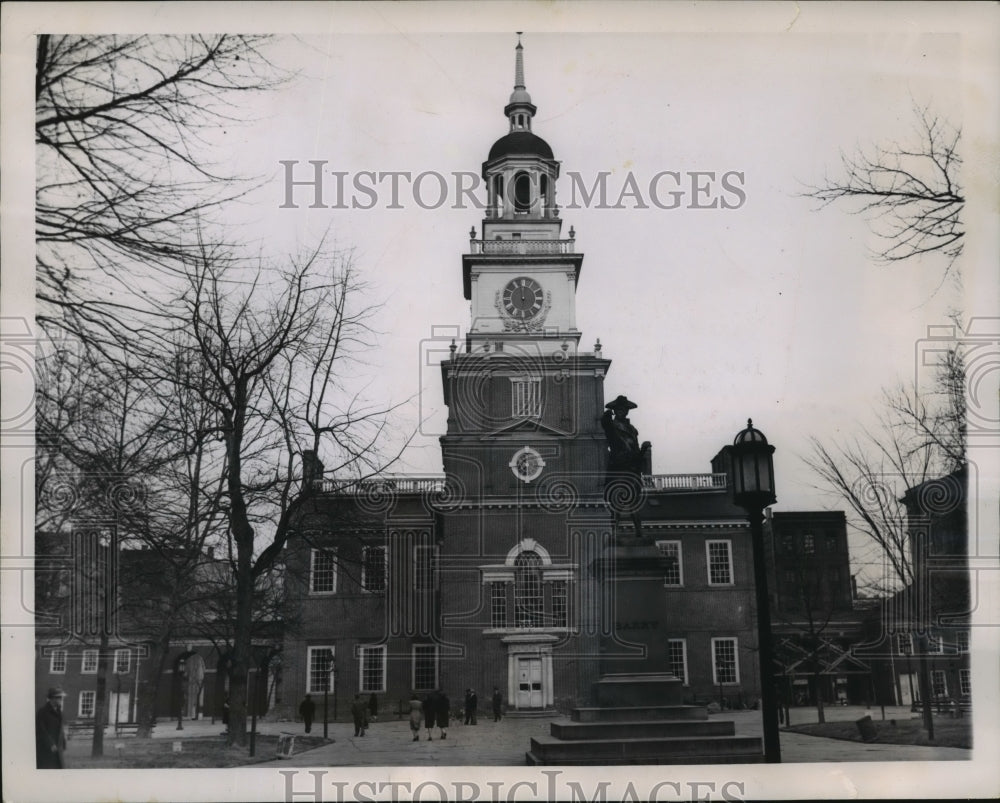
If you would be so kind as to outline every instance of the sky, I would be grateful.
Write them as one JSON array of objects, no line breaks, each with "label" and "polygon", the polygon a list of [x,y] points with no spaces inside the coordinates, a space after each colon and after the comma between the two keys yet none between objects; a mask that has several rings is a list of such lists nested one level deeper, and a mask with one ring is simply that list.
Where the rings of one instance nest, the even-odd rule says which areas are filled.
[{"label": "sky", "polygon": [[[821,208],[801,193],[840,170],[840,151],[916,141],[914,106],[928,107],[955,126],[966,124],[968,70],[961,37],[948,33],[806,33],[797,37],[767,33],[563,33],[523,32],[526,86],[537,108],[532,130],[551,144],[563,174],[556,187],[566,235],[571,225],[584,260],[577,296],[577,319],[585,352],[599,339],[613,363],[605,385],[608,399],[623,393],[640,405],[630,418],[653,447],[654,473],[708,472],[710,459],[752,418],[774,446],[779,510],[843,509],[802,463],[813,435],[831,446],[845,441],[880,410],[882,390],[931,375],[915,362],[929,326],[948,325],[951,310],[970,315],[969,286],[943,279],[944,261],[934,257],[897,265],[876,264],[871,253],[880,243],[851,205]],[[262,251],[292,253],[326,234],[352,250],[373,301],[383,305],[374,325],[381,332],[359,384],[369,399],[408,401],[395,418],[400,438],[417,432],[394,472],[438,473],[445,414],[438,371],[427,360],[470,324],[470,309],[461,292],[461,256],[483,215],[469,204],[457,209],[456,173],[479,174],[492,143],[508,131],[503,110],[513,86],[515,34],[503,33],[341,33],[290,38],[275,45],[271,58],[298,75],[287,88],[258,99],[254,119],[230,146],[234,169],[270,175],[246,209],[249,238],[259,237]],[[388,180],[381,181],[374,209],[329,207],[373,204],[351,184],[362,171],[440,174],[451,185],[443,202],[437,179],[426,179],[418,193],[403,179],[394,210]],[[345,175],[342,204],[332,173],[324,183],[323,209],[308,209],[315,197],[311,187],[296,187],[288,205],[286,178],[312,179],[311,159]],[[678,209],[655,208],[649,184],[660,171],[680,172],[685,193]],[[709,198],[692,199],[691,172],[714,173],[698,181],[739,208],[691,209]],[[607,175],[608,205],[585,204],[579,186],[590,188],[602,172]],[[635,178],[645,210],[630,196],[613,208],[629,174]],[[737,173],[746,202],[719,188],[725,173]],[[873,556],[854,534],[857,570]],[[974,299],[988,310],[993,298]]]},{"label": "sky", "polygon": [[[640,406],[630,415],[643,440],[652,440],[655,473],[709,472],[709,460],[752,418],[776,448],[777,510],[838,509],[839,503],[818,491],[801,460],[811,435],[833,445],[849,439],[878,409],[881,389],[928,375],[921,360],[929,327],[947,325],[954,309],[997,330],[997,271],[998,15],[991,4],[600,3],[74,4],[6,4],[3,31],[3,276],[0,315],[16,322],[32,308],[31,127],[33,35],[54,30],[95,33],[122,32],[260,31],[282,34],[270,53],[275,63],[298,74],[284,89],[246,101],[251,123],[218,132],[222,157],[239,172],[265,177],[260,190],[230,214],[251,248],[279,260],[317,243],[324,233],[353,257],[380,309],[374,325],[382,332],[357,380],[368,399],[405,402],[395,427],[418,434],[396,471],[439,472],[444,413],[439,372],[428,357],[471,323],[461,287],[461,256],[482,214],[476,209],[421,209],[405,191],[399,209],[387,209],[384,196],[374,209],[285,209],[281,161],[323,160],[352,177],[366,170],[478,174],[493,142],[508,131],[503,109],[513,87],[515,30],[524,31],[526,87],[539,110],[532,125],[561,163],[558,199],[584,259],[577,297],[577,319],[585,351],[599,338],[613,364],[605,384],[608,399],[624,392]],[[914,105],[926,105],[962,129],[967,232],[961,285],[940,281],[942,266],[935,258],[885,267],[872,262],[874,241],[864,218],[839,205],[821,210],[799,194],[839,168],[839,151],[911,138]],[[737,209],[571,208],[571,171],[590,184],[605,170],[612,196],[630,172],[642,188],[660,171],[739,171],[747,200]],[[973,438],[981,527],[996,555],[996,361],[983,365],[981,397],[991,437]],[[874,765],[854,765],[824,790],[838,796],[925,795],[939,775],[890,773]],[[3,504],[5,539],[23,525],[30,489],[5,416]],[[777,771],[797,797],[819,780],[809,767],[780,767],[744,776],[746,796],[774,796]],[[246,798],[222,773],[188,787],[170,782],[173,799]],[[31,654],[30,629],[11,628],[12,583],[6,582],[4,632],[23,651],[4,650],[5,679],[14,654]],[[960,777],[970,790],[995,790],[996,766],[972,761]],[[974,655],[974,677],[995,678],[996,651]],[[979,586],[980,617],[997,608],[995,579]],[[30,701],[5,698],[4,737],[20,712]],[[149,794],[141,781],[121,781],[114,794]],[[65,790],[34,782],[33,797],[63,798]],[[281,794],[280,779],[266,778],[259,794]],[[13,398],[11,376],[5,373],[4,410]],[[369,777],[346,769],[343,779]]]}]

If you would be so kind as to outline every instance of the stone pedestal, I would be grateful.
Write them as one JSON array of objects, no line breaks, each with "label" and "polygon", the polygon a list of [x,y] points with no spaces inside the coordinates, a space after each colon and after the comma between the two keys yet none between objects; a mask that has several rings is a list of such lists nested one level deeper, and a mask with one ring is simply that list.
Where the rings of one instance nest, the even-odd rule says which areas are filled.
[{"label": "stone pedestal", "polygon": [[594,684],[593,697],[597,706],[572,709],[570,723],[551,723],[549,736],[532,739],[530,751],[526,753],[526,764],[533,765],[693,764],[758,763],[763,761],[762,741],[758,738],[736,736],[732,720],[710,719],[704,706],[685,705],[681,703],[682,681],[673,675],[660,673],[607,674]]}]

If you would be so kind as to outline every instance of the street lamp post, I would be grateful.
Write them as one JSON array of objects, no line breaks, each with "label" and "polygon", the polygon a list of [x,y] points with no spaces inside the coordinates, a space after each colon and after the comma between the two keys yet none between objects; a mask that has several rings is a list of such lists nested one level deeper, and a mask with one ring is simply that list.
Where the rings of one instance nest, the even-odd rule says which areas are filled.
[{"label": "street lamp post", "polygon": [[747,512],[751,529],[757,614],[764,754],[766,763],[781,763],[777,696],[774,684],[774,666],[763,530],[764,509],[775,502],[773,459],[774,447],[768,444],[764,434],[752,426],[752,420],[748,419],[747,428],[737,435],[731,448],[731,475],[735,502]]}]

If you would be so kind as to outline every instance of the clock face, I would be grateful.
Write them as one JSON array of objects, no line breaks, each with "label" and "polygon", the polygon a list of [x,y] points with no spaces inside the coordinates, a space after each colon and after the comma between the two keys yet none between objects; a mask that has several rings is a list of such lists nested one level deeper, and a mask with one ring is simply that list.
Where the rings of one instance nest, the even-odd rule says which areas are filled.
[{"label": "clock face", "polygon": [[517,319],[526,320],[532,318],[541,311],[544,298],[542,288],[535,280],[528,277],[520,277],[513,280],[506,285],[502,294],[502,301],[504,308],[508,314]]}]

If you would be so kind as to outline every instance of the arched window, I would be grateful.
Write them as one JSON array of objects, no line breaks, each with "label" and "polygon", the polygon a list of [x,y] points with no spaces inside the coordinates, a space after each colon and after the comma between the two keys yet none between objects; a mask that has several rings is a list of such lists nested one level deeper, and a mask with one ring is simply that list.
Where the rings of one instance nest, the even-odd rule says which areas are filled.
[{"label": "arched window", "polygon": [[543,614],[542,559],[537,552],[526,550],[519,553],[514,562],[515,570],[515,622],[517,627],[541,627],[543,623]]},{"label": "arched window", "polygon": [[503,179],[502,175],[498,174],[493,177],[493,202],[494,208],[498,211],[502,211],[503,205]]},{"label": "arched window", "polygon": [[514,185],[514,199],[516,212],[526,212],[530,209],[531,203],[531,179],[528,173],[522,172],[516,175]]},{"label": "arched window", "polygon": [[549,183],[547,175],[543,174],[540,178],[540,196],[542,207],[545,211],[552,205],[549,197]]}]

